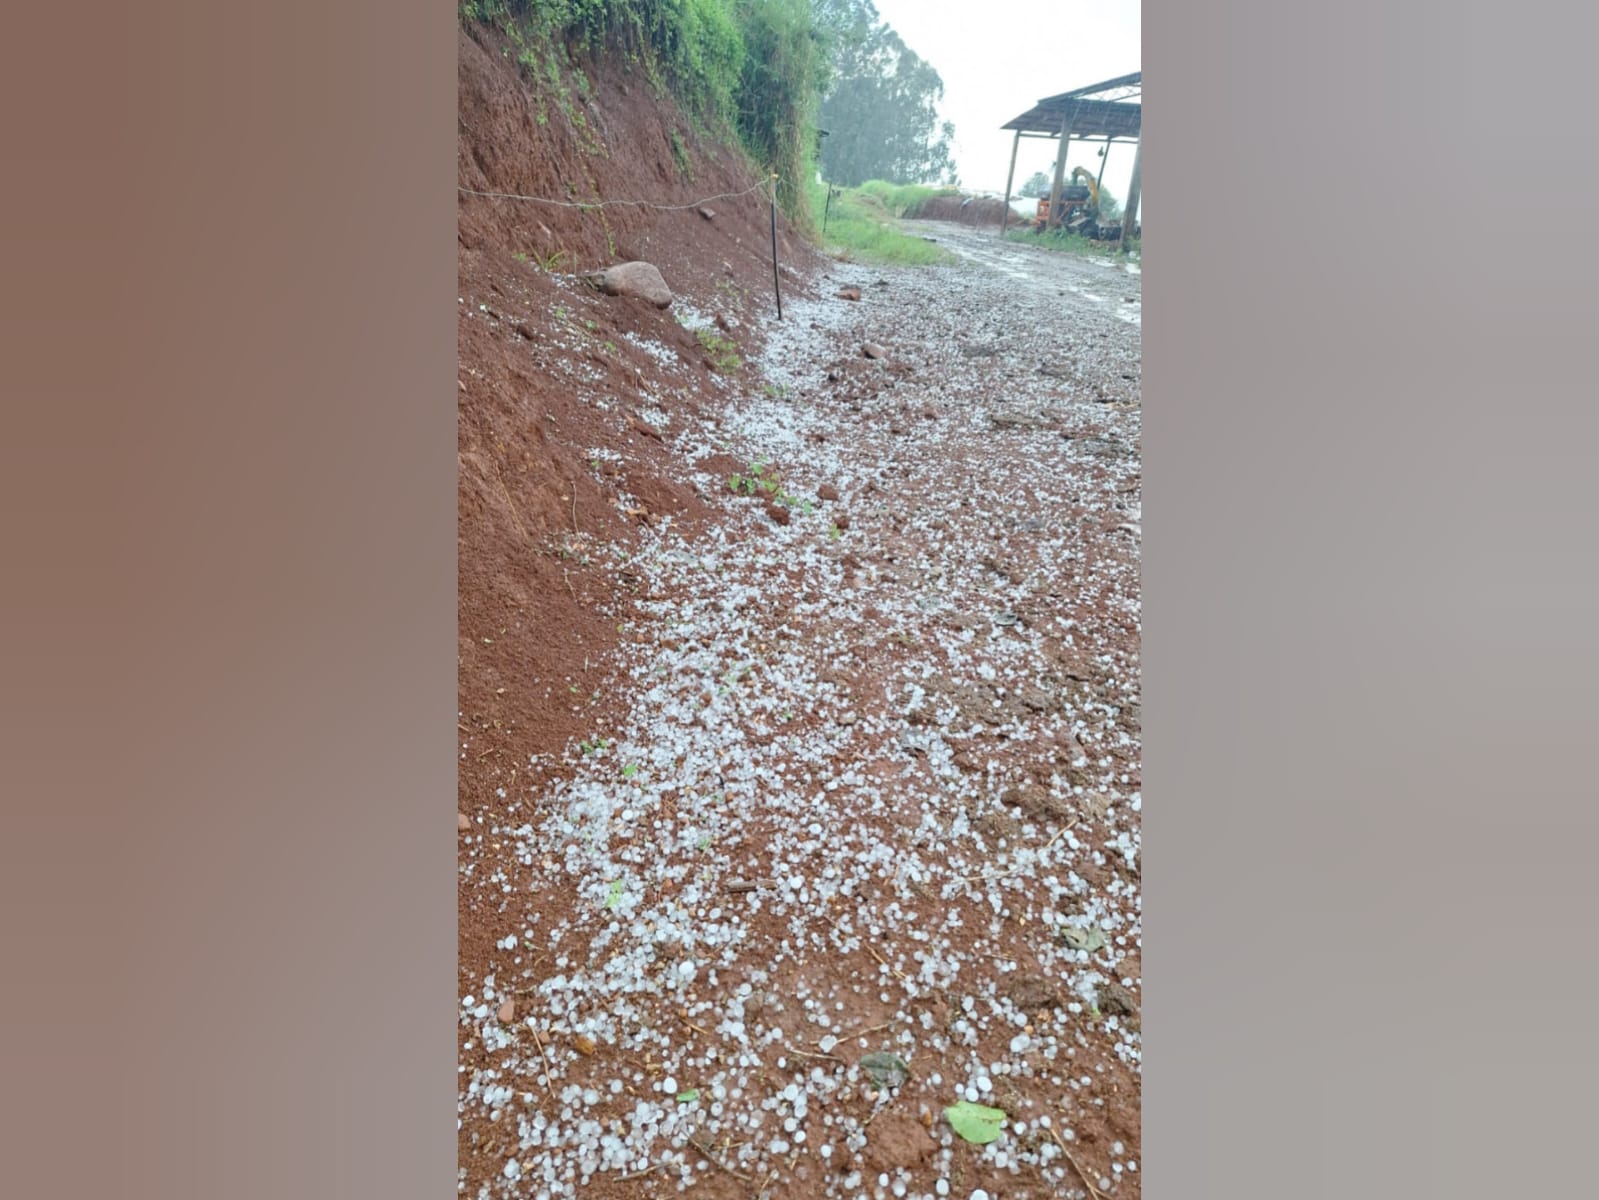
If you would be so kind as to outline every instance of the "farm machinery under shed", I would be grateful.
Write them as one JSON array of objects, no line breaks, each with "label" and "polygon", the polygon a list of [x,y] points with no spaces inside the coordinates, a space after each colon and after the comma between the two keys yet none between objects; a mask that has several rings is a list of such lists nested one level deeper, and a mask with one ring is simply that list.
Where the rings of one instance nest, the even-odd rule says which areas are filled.
[{"label": "farm machinery under shed", "polygon": [[[1061,212],[1060,219],[1053,223],[1063,232],[1077,234],[1096,240],[1113,241],[1122,237],[1121,221],[1100,222],[1099,185],[1093,174],[1078,166],[1072,173],[1073,183],[1061,187],[1059,202]],[[1032,231],[1041,232],[1050,226],[1050,198],[1046,195],[1038,198],[1036,212],[1031,222]]]}]

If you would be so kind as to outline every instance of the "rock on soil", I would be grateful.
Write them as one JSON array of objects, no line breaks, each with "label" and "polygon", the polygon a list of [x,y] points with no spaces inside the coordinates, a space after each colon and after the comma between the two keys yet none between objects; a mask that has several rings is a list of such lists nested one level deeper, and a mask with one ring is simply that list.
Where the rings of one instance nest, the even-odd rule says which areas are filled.
[{"label": "rock on soil", "polygon": [[1130,1016],[1136,1017],[1139,1011],[1138,1006],[1130,991],[1118,983],[1113,982],[1108,984],[1100,991],[1099,1006],[1102,1012],[1108,1015]]},{"label": "rock on soil", "polygon": [[620,264],[587,276],[605,294],[615,296],[637,296],[662,309],[669,307],[673,302],[674,297],[657,267],[650,263],[637,261]]}]

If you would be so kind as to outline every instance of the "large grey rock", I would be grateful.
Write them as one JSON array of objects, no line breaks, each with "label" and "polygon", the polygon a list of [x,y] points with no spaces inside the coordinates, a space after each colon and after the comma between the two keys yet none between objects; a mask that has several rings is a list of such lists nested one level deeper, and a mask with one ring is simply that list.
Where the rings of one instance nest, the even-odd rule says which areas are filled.
[{"label": "large grey rock", "polygon": [[617,265],[587,276],[604,294],[616,296],[639,296],[659,308],[668,308],[673,301],[673,296],[656,266],[647,262],[635,261]]}]

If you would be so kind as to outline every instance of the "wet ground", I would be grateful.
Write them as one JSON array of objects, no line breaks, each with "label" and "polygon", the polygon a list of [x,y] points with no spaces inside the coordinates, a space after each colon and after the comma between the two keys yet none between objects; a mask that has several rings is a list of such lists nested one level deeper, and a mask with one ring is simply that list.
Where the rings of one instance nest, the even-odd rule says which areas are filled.
[{"label": "wet ground", "polygon": [[[475,1160],[495,1169],[462,1174],[465,1195],[1035,1197],[1140,1194],[1140,278],[1116,264],[1001,242],[990,229],[908,224],[959,253],[958,265],[907,270],[836,264],[818,300],[785,299],[785,320],[768,329],[758,388],[728,389],[698,410],[653,409],[681,476],[713,505],[717,519],[688,537],[663,520],[635,554],[583,549],[632,601],[614,612],[625,641],[606,681],[608,724],[569,748],[541,786],[462,835],[462,887],[501,914],[505,933],[491,968],[462,999],[461,1116]],[[986,1146],[963,1141],[945,1115],[960,1100],[1003,1110],[1003,1132]]]}]

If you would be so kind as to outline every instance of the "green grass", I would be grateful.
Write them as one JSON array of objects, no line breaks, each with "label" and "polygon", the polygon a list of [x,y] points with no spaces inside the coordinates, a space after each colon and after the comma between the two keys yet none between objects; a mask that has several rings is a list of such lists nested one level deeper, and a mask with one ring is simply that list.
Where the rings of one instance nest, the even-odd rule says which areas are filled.
[{"label": "green grass", "polygon": [[[926,193],[922,200],[936,193],[933,188],[899,188],[877,181],[871,181],[859,189],[841,189],[828,206],[825,232],[817,229],[824,248],[839,258],[877,264],[926,265],[954,261],[954,254],[919,236],[908,235],[900,230],[896,216],[916,197],[896,193]],[[812,183],[810,200],[812,212],[822,214],[826,200],[826,185]],[[885,193],[894,204],[892,208],[882,198]]]},{"label": "green grass", "polygon": [[[1120,253],[1120,242],[1096,242],[1080,236],[1045,232],[1036,233],[1028,229],[1009,230],[1005,236],[1007,240],[1036,246],[1043,249],[1088,257],[1111,258]],[[1141,262],[1141,239],[1135,237],[1128,241],[1129,257]]]},{"label": "green grass", "polygon": [[693,330],[696,338],[717,372],[727,374],[737,371],[742,364],[742,360],[738,353],[736,344],[730,339],[719,336],[714,330],[708,327],[700,327]]},{"label": "green grass", "polygon": [[898,185],[882,180],[869,180],[860,185],[859,191],[879,202],[886,211],[895,218],[913,218],[919,215],[923,205],[935,196],[960,194],[958,188],[937,188],[926,185]]}]

